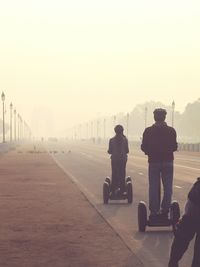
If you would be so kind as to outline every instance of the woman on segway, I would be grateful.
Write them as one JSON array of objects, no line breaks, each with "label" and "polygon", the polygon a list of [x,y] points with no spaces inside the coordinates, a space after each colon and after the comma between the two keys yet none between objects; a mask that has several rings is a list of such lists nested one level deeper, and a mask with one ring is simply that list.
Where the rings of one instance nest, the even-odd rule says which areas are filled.
[{"label": "woman on segway", "polygon": [[125,191],[125,180],[126,172],[127,154],[129,153],[128,142],[128,141],[126,137],[123,133],[124,129],[122,125],[116,125],[114,129],[114,130],[116,134],[114,137],[109,140],[109,144],[108,153],[111,154],[111,158],[112,176],[112,183],[111,188],[112,194],[123,194]]}]

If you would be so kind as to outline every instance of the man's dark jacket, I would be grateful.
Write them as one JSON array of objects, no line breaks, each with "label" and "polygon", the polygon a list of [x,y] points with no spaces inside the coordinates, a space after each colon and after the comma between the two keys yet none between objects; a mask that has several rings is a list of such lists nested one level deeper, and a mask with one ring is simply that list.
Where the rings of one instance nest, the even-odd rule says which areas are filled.
[{"label": "man's dark jacket", "polygon": [[127,155],[129,152],[128,142],[127,138],[123,135],[117,135],[115,136],[109,140],[109,144],[108,153],[111,154],[111,159],[114,160],[127,160]]},{"label": "man's dark jacket", "polygon": [[148,159],[149,163],[165,162],[169,162],[174,160],[173,152],[177,150],[176,132],[174,128],[170,127],[164,122],[162,123],[156,123],[154,124],[150,127],[146,128],[143,134],[143,137],[141,146],[141,150],[147,155],[148,155]]}]

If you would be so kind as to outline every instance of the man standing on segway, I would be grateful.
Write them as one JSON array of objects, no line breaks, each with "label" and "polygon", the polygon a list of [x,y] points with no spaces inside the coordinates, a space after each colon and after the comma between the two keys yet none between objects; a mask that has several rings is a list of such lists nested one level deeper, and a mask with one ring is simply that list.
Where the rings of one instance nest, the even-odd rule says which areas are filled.
[{"label": "man standing on segway", "polygon": [[114,129],[114,130],[116,134],[114,137],[109,140],[109,144],[108,153],[111,154],[111,158],[112,176],[112,187],[111,189],[113,194],[117,195],[118,193],[123,194],[125,191],[125,180],[126,172],[127,154],[129,153],[128,142],[127,138],[124,136],[123,131],[124,131],[123,126],[119,125],[116,125]]},{"label": "man standing on segway", "polygon": [[185,212],[183,216],[176,226],[175,235],[174,240],[172,244],[169,263],[168,267],[179,267],[178,263],[187,249],[191,240],[196,235],[192,265],[191,267],[200,267],[200,178],[198,178],[196,183],[193,186],[189,193],[187,202],[185,206]]},{"label": "man standing on segway", "polygon": [[[152,222],[156,221],[159,219],[163,220],[167,220],[172,197],[173,177],[173,161],[174,159],[173,152],[177,150],[176,132],[174,128],[168,126],[165,120],[167,113],[165,109],[159,108],[154,110],[154,117],[155,123],[150,127],[146,128],[144,132],[141,146],[141,150],[148,156],[149,168],[148,172],[149,178],[149,205],[150,213],[149,220]],[[162,179],[163,189],[164,193],[162,201],[160,206],[160,183]]]}]

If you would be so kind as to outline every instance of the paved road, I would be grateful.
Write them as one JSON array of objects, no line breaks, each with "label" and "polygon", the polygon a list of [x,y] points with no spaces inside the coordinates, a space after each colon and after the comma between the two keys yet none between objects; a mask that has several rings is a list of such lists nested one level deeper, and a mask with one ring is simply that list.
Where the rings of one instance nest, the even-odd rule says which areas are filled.
[{"label": "paved road", "polygon": [[[132,147],[127,166],[127,175],[131,175],[133,180],[134,192],[134,197],[133,204],[129,205],[122,201],[115,201],[108,205],[102,205],[102,185],[106,176],[110,174],[110,159],[106,152],[107,148],[105,145],[96,145],[84,142],[68,143],[47,143],[48,150],[62,169],[71,175],[71,176],[88,198],[103,215],[104,217],[120,235],[132,250],[141,260],[145,267],[162,267],[167,266],[168,258],[173,235],[169,227],[161,228],[147,228],[146,233],[139,233],[137,223],[137,206],[139,201],[143,200],[147,201],[148,191],[147,166],[147,158],[138,150]],[[187,193],[195,179],[200,175],[200,154],[196,153],[189,153],[177,152],[175,157],[174,199],[178,200],[182,209],[183,209]],[[181,263],[180,267],[189,267],[191,263],[193,242]],[[54,151],[57,153],[52,153]]]}]

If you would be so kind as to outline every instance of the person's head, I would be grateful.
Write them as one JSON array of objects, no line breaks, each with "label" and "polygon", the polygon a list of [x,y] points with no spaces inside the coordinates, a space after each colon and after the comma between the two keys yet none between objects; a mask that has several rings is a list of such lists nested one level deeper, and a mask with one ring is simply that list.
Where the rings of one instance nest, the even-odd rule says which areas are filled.
[{"label": "person's head", "polygon": [[117,136],[118,135],[123,135],[123,133],[124,129],[122,125],[116,125],[114,129],[114,130]]},{"label": "person's head", "polygon": [[161,108],[156,108],[158,109],[155,109],[153,113],[154,113],[154,120],[157,122],[164,122],[165,121],[166,115],[167,113],[165,109]]}]

